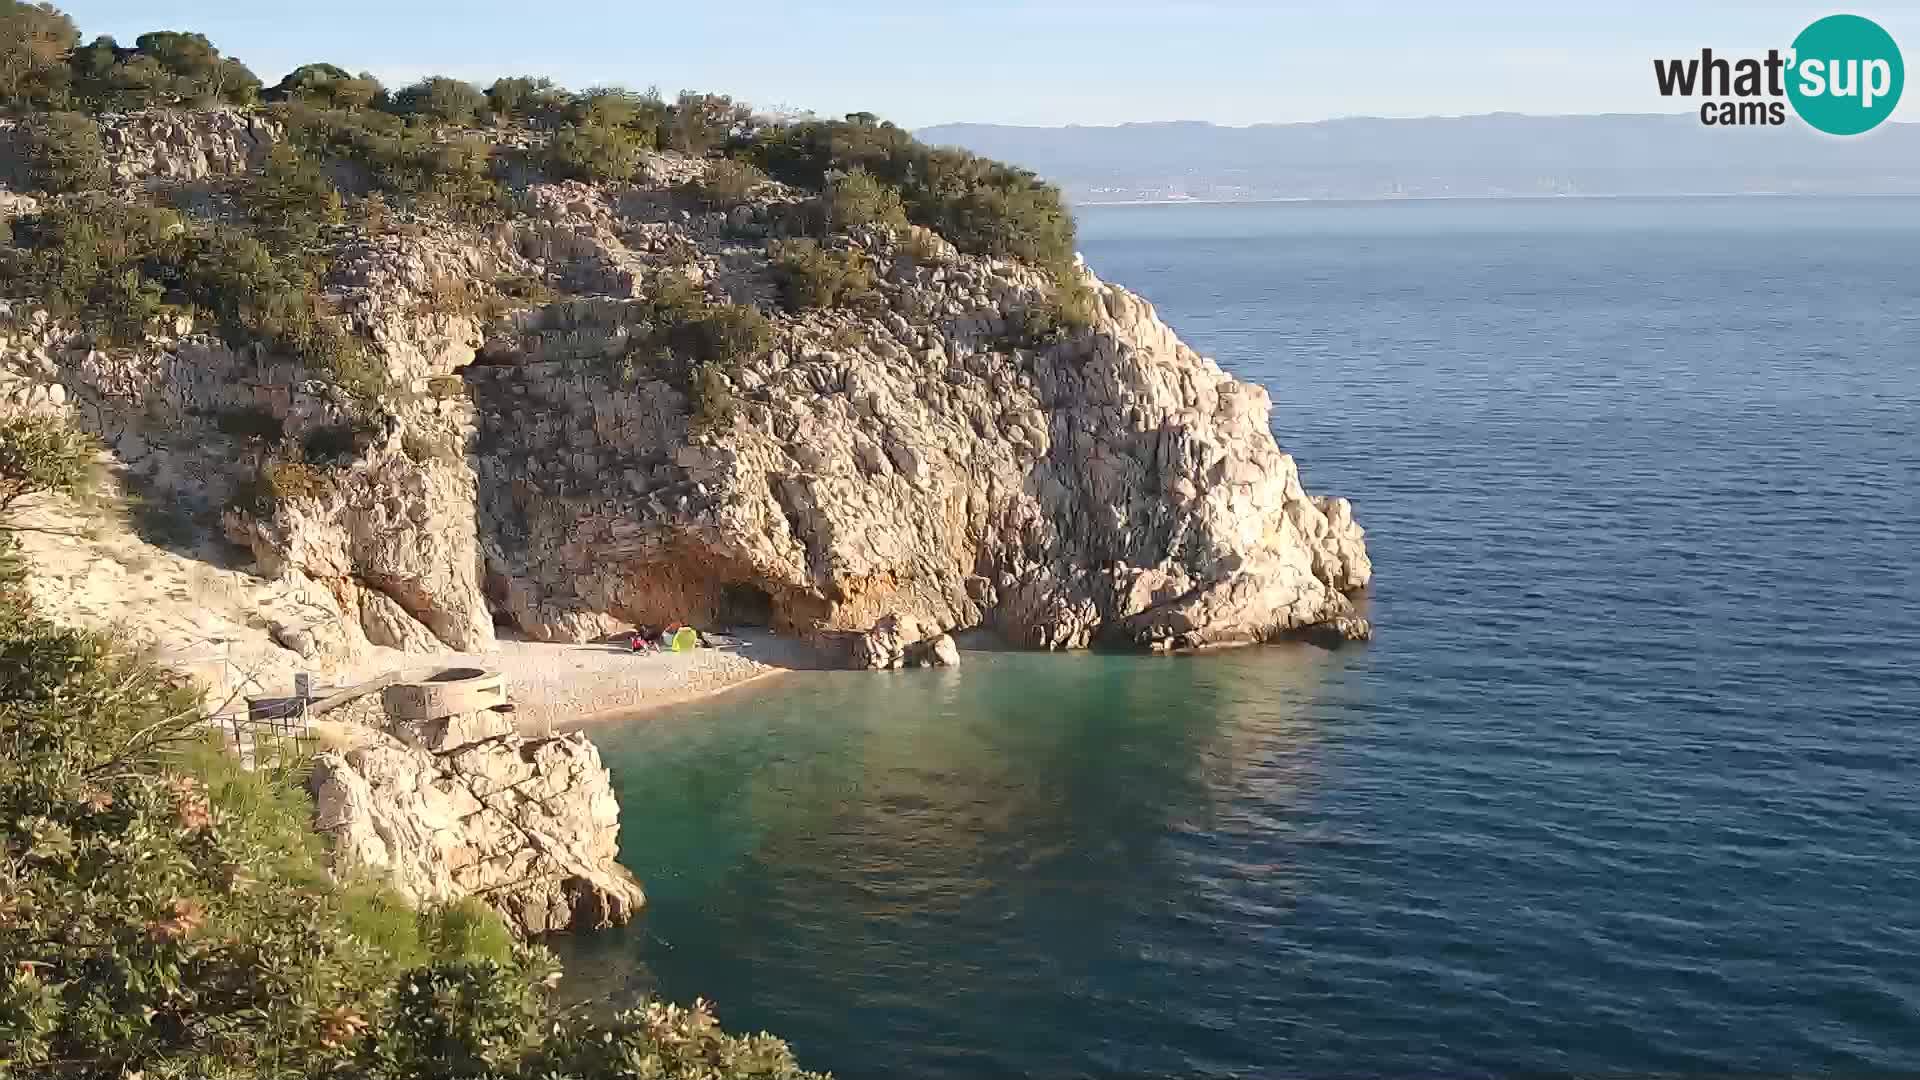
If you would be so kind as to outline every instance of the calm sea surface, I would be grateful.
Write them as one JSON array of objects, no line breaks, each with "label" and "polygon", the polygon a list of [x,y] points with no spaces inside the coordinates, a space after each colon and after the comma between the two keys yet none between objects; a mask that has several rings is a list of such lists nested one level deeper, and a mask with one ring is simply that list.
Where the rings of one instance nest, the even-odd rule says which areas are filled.
[{"label": "calm sea surface", "polygon": [[1192,659],[970,652],[957,672],[799,674],[640,724],[598,730],[624,804],[623,860],[647,882],[653,907],[629,930],[564,942],[577,993],[712,998],[729,1026],[771,1029],[840,1077],[1453,1076],[1583,1073],[1920,1073],[1920,200],[1700,199],[1099,208],[1082,212],[1083,248],[1098,273],[1144,293],[1193,345],[1272,391],[1276,437],[1299,458],[1310,490],[1352,497],[1374,553],[1376,642],[1336,653],[1288,645]]}]

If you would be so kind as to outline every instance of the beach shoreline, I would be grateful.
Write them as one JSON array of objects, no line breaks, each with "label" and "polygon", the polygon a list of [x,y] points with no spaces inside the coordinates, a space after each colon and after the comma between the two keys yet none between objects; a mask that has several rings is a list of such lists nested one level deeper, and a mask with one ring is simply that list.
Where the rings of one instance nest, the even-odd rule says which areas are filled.
[{"label": "beach shoreline", "polygon": [[815,647],[756,629],[733,635],[739,644],[681,652],[657,651],[637,653],[618,642],[555,643],[503,638],[489,650],[439,654],[422,660],[441,667],[470,666],[501,673],[519,729],[526,734],[552,734],[638,718],[794,670],[826,666]]}]

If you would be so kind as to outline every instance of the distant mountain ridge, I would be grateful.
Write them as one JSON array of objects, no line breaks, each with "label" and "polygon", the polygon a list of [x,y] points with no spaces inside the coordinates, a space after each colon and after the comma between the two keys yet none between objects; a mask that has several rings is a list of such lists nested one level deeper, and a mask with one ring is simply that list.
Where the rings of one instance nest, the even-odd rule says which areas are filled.
[{"label": "distant mountain ridge", "polygon": [[1742,193],[1920,194],[1920,123],[1888,123],[1866,135],[1840,139],[1815,132],[1793,119],[1786,127],[1715,127],[1703,125],[1695,114],[1620,114],[1549,116],[1496,113],[1472,116],[1405,119],[1351,118],[1316,122],[1228,127],[1197,121],[1134,123],[1111,126],[1028,127],[961,123],[923,128],[915,134],[929,143],[958,146],[1030,168],[1058,184],[1077,202],[1202,199],[1357,198],[1583,194],[1594,195]]}]

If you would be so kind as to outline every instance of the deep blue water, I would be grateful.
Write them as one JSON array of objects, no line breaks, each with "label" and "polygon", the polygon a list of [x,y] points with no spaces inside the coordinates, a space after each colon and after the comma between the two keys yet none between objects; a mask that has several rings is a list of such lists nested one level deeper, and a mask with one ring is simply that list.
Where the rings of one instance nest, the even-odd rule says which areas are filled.
[{"label": "deep blue water", "polygon": [[1083,247],[1096,271],[1146,294],[1193,345],[1273,392],[1275,434],[1300,459],[1309,489],[1353,498],[1376,563],[1374,643],[1333,653],[1292,645],[1181,659],[970,652],[958,672],[796,675],[639,724],[599,730],[624,803],[623,858],[650,886],[652,909],[630,930],[565,943],[581,991],[616,999],[645,991],[715,999],[724,1022],[786,1035],[808,1064],[849,1077],[1920,1073],[1920,276],[1920,200],[1702,199],[1101,208],[1082,212]]}]

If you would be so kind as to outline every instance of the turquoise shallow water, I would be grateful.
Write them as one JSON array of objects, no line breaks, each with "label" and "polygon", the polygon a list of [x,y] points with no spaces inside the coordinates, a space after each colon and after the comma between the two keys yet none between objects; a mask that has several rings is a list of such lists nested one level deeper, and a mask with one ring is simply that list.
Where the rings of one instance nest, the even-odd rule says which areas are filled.
[{"label": "turquoise shallow water", "polygon": [[1187,659],[969,652],[958,672],[797,674],[643,723],[597,730],[623,798],[623,858],[648,883],[653,907],[634,928],[563,943],[577,992],[613,1001],[646,992],[714,998],[729,1025],[772,1029],[841,1077],[1407,1075],[1639,1073],[1920,1073],[1920,354],[1920,201],[1773,199],[1115,208],[1083,212],[1084,247],[1095,269],[1146,294],[1190,342],[1273,391],[1275,430],[1314,490],[1352,496],[1375,554],[1377,642],[1335,653],[1288,645]]}]

